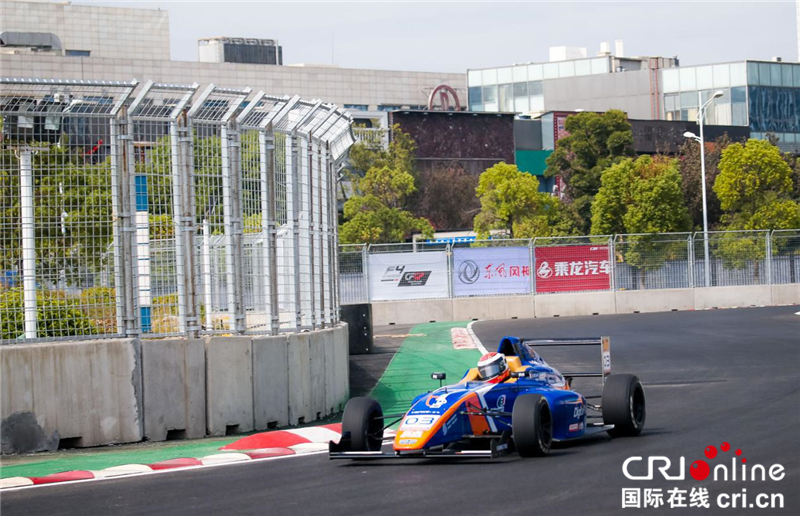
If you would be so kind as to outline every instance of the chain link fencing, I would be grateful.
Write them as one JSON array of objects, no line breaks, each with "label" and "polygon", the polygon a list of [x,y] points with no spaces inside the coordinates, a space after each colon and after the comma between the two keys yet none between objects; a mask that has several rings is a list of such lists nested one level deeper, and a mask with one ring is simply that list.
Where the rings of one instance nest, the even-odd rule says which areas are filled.
[{"label": "chain link fencing", "polygon": [[350,117],[334,105],[240,89],[154,83],[51,80],[2,78],[0,82],[0,316],[0,343],[137,335],[152,337],[214,333],[279,333],[321,328],[337,323],[339,306],[335,178],[353,138]]},{"label": "chain link fencing", "polygon": [[474,240],[470,241],[339,246],[339,263],[342,304],[364,303],[373,301],[495,296],[641,290],[800,283],[800,230],[708,232],[708,261],[703,233],[630,234],[523,239]]}]

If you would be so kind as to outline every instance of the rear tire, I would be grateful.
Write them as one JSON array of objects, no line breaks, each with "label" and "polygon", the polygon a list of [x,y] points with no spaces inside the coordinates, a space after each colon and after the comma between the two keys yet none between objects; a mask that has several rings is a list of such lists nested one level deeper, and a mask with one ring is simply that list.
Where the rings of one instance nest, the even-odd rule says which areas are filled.
[{"label": "rear tire", "polygon": [[350,433],[350,451],[380,451],[383,439],[383,427],[384,423],[382,410],[379,403],[374,399],[366,397],[356,397],[348,401],[345,407],[342,423],[342,434]]},{"label": "rear tire", "polygon": [[547,399],[543,396],[536,394],[528,394],[517,397],[512,412],[512,432],[514,444],[521,457],[539,457],[549,454],[552,442],[553,430],[553,423],[552,414]]},{"label": "rear tire", "polygon": [[611,424],[615,427],[607,432],[611,437],[630,437],[639,435],[644,427],[646,416],[646,406],[644,389],[637,376],[629,374],[620,374],[607,377],[604,385],[602,399],[602,412],[605,425]]}]

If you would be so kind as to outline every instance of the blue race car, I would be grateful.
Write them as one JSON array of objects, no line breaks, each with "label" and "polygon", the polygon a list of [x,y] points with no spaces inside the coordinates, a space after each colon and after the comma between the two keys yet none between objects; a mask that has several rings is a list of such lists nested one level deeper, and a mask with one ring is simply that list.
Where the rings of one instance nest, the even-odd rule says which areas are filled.
[{"label": "blue race car", "polygon": [[[452,457],[495,457],[515,450],[523,457],[545,456],[549,453],[552,443],[579,439],[601,432],[617,437],[639,435],[644,427],[646,413],[644,388],[636,376],[629,374],[611,375],[610,341],[608,337],[576,339],[526,339],[503,337],[496,353],[485,354],[478,368],[469,369],[456,385],[441,386],[445,373],[433,373],[430,377],[441,382],[439,389],[416,396],[407,414],[384,415],[378,401],[367,397],[352,398],[346,405],[343,416],[342,437],[339,443],[329,442],[329,456],[333,459]],[[547,364],[535,350],[555,346],[598,346],[601,350],[601,372],[561,373]],[[573,378],[601,377],[603,384],[602,395],[585,397],[571,388]],[[394,439],[392,452],[381,451],[385,429],[402,421]],[[490,381],[481,366],[484,362],[489,368],[500,362],[499,374]],[[588,401],[598,399],[599,404]]]}]

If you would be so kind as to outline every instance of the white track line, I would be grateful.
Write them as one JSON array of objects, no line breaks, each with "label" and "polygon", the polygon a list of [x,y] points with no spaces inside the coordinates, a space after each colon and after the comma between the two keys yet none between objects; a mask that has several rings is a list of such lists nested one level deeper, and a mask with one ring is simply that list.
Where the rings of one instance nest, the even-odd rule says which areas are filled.
[{"label": "white track line", "polygon": [[467,326],[467,330],[470,335],[476,344],[476,345],[483,355],[488,353],[487,349],[484,346],[480,340],[476,335],[472,329],[473,324],[478,321],[471,321]]}]

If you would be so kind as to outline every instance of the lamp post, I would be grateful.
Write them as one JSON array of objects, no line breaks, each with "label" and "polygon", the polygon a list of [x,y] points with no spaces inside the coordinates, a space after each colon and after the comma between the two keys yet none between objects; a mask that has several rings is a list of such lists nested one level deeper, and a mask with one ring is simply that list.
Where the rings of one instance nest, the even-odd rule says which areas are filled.
[{"label": "lamp post", "polygon": [[720,90],[714,92],[713,96],[704,103],[702,103],[702,94],[698,90],[698,105],[700,105],[697,118],[700,133],[699,137],[690,131],[684,132],[684,137],[698,141],[700,146],[701,168],[701,182],[703,217],[704,260],[704,266],[705,286],[710,287],[709,248],[708,239],[707,205],[705,164],[704,133],[703,129],[705,113],[707,108],[715,99],[723,96],[724,92]]}]

